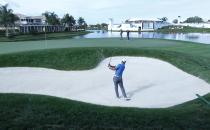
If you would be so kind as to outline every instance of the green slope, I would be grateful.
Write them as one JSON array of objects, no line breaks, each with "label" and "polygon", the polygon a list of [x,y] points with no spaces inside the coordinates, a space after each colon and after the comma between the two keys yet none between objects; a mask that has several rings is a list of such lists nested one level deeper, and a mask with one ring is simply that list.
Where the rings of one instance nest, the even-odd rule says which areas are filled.
[{"label": "green slope", "polygon": [[[51,97],[36,95],[4,94],[0,94],[0,129],[28,129],[32,128],[41,129],[77,129],[81,128],[88,129],[129,129],[149,129],[190,130],[206,130],[210,129],[210,107],[199,100],[192,101],[175,107],[164,109],[145,109],[129,108],[107,107],[94,105],[63,99]],[[31,67],[39,67],[52,68],[62,70],[79,70],[90,69],[96,67],[98,63],[106,57],[126,55],[129,56],[144,56],[157,58],[168,62],[187,72],[203,79],[210,83],[210,46],[208,45],[198,44],[187,42],[165,40],[147,39],[135,39],[131,41],[122,41],[118,39],[83,39],[75,40],[50,41],[51,46],[46,49],[42,48],[40,42],[2,43],[1,50],[4,51],[0,55],[0,67],[20,67],[24,66]],[[16,52],[15,47],[21,46],[25,47],[26,44],[26,48],[22,48],[17,51]],[[210,101],[210,96],[209,94],[205,96]]]}]

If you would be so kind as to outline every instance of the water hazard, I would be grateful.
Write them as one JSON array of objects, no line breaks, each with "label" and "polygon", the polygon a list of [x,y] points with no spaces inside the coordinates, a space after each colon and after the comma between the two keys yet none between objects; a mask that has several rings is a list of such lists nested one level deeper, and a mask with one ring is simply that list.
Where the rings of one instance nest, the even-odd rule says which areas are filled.
[{"label": "water hazard", "polygon": [[[176,40],[189,41],[201,43],[206,44],[210,44],[210,33],[173,33],[167,34],[163,33],[151,32],[140,32],[142,33],[134,32],[130,32],[130,37],[133,38],[150,38],[167,39]],[[120,32],[113,32],[97,30],[95,30],[90,32],[93,32],[83,36],[78,36],[74,38],[117,38],[119,37],[120,39]],[[126,38],[127,35],[125,31],[122,36]]]}]

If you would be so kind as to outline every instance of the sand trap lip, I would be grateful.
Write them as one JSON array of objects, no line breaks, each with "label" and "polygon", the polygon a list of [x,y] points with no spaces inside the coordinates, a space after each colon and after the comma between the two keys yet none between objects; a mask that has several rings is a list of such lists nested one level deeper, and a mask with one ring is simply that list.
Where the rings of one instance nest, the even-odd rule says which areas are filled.
[{"label": "sand trap lip", "polygon": [[[127,60],[126,69],[124,73],[124,84],[126,91],[131,98],[131,100],[127,101],[116,99],[115,96],[114,88],[112,79],[114,72],[108,69],[107,66],[109,58],[102,61],[95,69],[84,71],[60,71],[51,69],[19,67],[17,68],[0,68],[0,93],[24,93],[41,94],[62,97],[85,102],[102,105],[111,106],[136,107],[143,108],[166,108],[192,100],[196,98],[195,94],[205,95],[210,92],[210,85],[204,81],[194,76],[188,74],[168,63],[157,59],[141,57],[126,57]],[[123,57],[112,57],[112,64],[119,64]]]}]

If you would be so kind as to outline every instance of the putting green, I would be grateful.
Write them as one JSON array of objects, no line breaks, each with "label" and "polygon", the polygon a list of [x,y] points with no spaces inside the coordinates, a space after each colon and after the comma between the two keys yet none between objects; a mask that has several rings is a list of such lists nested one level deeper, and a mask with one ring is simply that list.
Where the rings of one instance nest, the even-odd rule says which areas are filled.
[{"label": "putting green", "polygon": [[0,42],[0,54],[14,53],[19,52],[48,49],[65,48],[91,47],[113,47],[134,48],[140,48],[149,49],[166,50],[178,52],[182,52],[190,54],[197,54],[197,55],[210,57],[210,45],[181,41],[168,40],[160,39],[133,39],[129,41],[127,40],[121,40],[117,38],[99,38],[97,39],[70,39],[56,40],[38,41],[34,41],[14,42]]},{"label": "putting green", "polygon": [[10,53],[17,52],[27,51],[45,49],[65,48],[80,47],[126,47],[133,48],[152,47],[162,47],[179,46],[186,42],[174,41],[170,40],[152,39],[133,39],[129,41],[125,40],[121,40],[117,38],[106,38],[104,39],[70,39],[56,40],[38,41],[34,41],[14,42],[1,42],[0,45],[0,54]]}]

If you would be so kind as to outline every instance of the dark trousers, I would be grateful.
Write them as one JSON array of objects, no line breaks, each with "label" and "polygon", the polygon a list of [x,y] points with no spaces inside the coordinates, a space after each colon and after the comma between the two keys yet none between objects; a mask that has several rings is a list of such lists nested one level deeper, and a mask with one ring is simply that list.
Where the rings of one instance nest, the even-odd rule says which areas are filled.
[{"label": "dark trousers", "polygon": [[125,98],[127,98],[123,84],[123,81],[121,77],[118,77],[114,76],[113,78],[115,89],[116,95],[119,99],[118,85],[120,86],[122,93]]}]

